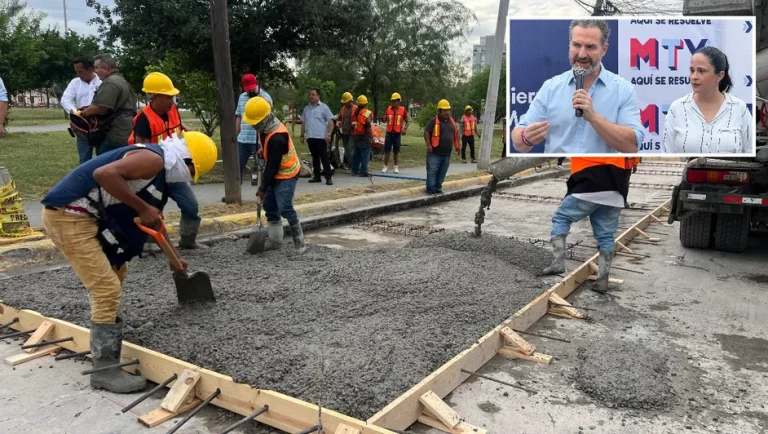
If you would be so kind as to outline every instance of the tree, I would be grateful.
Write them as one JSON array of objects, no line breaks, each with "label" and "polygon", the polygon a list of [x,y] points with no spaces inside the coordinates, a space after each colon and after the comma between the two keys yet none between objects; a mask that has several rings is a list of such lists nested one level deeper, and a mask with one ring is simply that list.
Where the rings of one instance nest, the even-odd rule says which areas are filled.
[{"label": "tree", "polygon": [[36,69],[45,55],[44,48],[40,39],[42,14],[25,11],[26,4],[18,0],[7,0],[0,3],[0,74],[10,95],[17,95],[35,88],[39,83]]},{"label": "tree", "polygon": [[40,38],[44,55],[41,59],[39,66],[36,70],[37,74],[36,87],[46,89],[50,95],[60,98],[70,80],[74,77],[73,66],[73,60],[80,56],[88,56],[93,57],[99,50],[98,40],[92,36],[81,36],[70,30],[66,35],[62,37],[57,27],[50,27],[41,33]]},{"label": "tree", "polygon": [[[472,105],[477,113],[481,113],[485,109],[484,102],[487,95],[488,85],[490,74],[490,67],[486,67],[480,72],[473,76],[468,86],[469,90],[469,99],[466,104]],[[498,102],[494,116],[494,122],[497,122],[504,118],[506,113],[506,81],[506,61],[502,60],[501,72],[499,81]]]}]

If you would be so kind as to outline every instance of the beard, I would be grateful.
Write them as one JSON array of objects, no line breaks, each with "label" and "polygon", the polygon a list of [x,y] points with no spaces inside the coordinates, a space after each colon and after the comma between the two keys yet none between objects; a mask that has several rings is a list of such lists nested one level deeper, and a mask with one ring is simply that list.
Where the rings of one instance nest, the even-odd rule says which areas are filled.
[{"label": "beard", "polygon": [[586,57],[586,62],[589,62],[589,67],[584,67],[579,64],[579,60],[585,60],[585,59],[579,59],[575,57],[569,60],[573,68],[580,68],[584,69],[584,74],[587,75],[591,74],[599,68],[602,58],[597,59],[596,61],[593,61],[589,58]]}]

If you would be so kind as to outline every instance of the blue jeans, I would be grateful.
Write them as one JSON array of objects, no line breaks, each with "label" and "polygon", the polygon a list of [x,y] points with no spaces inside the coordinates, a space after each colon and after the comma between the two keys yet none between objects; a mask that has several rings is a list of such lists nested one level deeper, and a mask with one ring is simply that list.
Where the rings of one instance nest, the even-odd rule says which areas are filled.
[{"label": "blue jeans", "polygon": [[368,165],[370,157],[371,148],[371,144],[368,136],[362,135],[354,135],[349,138],[353,141],[353,151],[351,171],[353,175],[368,175]]},{"label": "blue jeans", "polygon": [[293,202],[297,179],[292,179],[278,181],[267,188],[263,201],[263,208],[268,222],[280,222],[283,216],[289,223],[292,226],[299,222],[298,216],[294,208]]},{"label": "blue jeans", "polygon": [[258,150],[258,143],[245,143],[238,141],[239,161],[240,176],[241,184],[245,166],[246,168],[248,160],[251,156],[255,156]]},{"label": "blue jeans", "polygon": [[428,194],[436,193],[442,190],[442,185],[447,173],[450,163],[451,155],[438,155],[434,154],[427,154],[427,173],[426,190]]},{"label": "blue jeans", "polygon": [[593,234],[601,251],[614,252],[615,246],[615,233],[618,227],[619,219],[621,208],[602,205],[578,199],[571,195],[567,195],[563,200],[553,216],[552,221],[553,225],[551,234],[552,238],[559,235],[566,236],[569,232],[572,223],[580,221],[589,216],[593,230]]},{"label": "blue jeans", "polygon": [[81,134],[77,134],[76,137],[77,149],[79,157],[79,164],[82,164],[90,160],[93,156],[94,148],[89,145],[86,137]]},{"label": "blue jeans", "polygon": [[127,143],[119,143],[111,141],[107,139],[96,149],[97,156],[116,149],[126,146],[128,146]]},{"label": "blue jeans", "polygon": [[181,212],[182,220],[197,221],[202,220],[199,216],[199,206],[195,195],[189,183],[180,182],[176,183],[168,183],[168,195],[178,206]]}]

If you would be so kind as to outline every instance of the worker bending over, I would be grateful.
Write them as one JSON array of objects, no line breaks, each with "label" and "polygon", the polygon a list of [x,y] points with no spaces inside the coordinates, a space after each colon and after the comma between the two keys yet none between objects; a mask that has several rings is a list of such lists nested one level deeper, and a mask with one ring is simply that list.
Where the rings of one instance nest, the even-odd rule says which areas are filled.
[{"label": "worker bending over", "polygon": [[268,239],[265,245],[265,250],[273,250],[282,248],[284,234],[281,217],[285,218],[289,223],[295,247],[302,253],[305,249],[303,232],[298,215],[293,206],[294,194],[300,170],[300,161],[288,130],[271,112],[271,105],[263,97],[256,97],[249,100],[244,110],[243,119],[259,133],[262,147],[259,152],[265,161],[265,166],[262,183],[256,195],[262,199],[264,209],[268,222]]},{"label": "worker bending over", "polygon": [[[133,221],[138,216],[144,225],[157,229],[160,225],[170,183],[180,183],[198,179],[212,168],[217,158],[217,149],[212,140],[204,135],[196,135],[185,143],[177,142],[164,147],[154,144],[141,144],[123,147],[107,152],[78,166],[49,191],[43,200],[43,221],[47,234],[69,262],[73,270],[89,292],[91,313],[90,347],[94,369],[119,364],[124,324],[121,318],[122,283],[127,273],[126,263],[140,254],[148,237]],[[118,393],[132,393],[143,389],[147,383],[143,377],[132,375],[120,368],[93,373],[90,377],[91,387]]]},{"label": "worker bending over", "polygon": [[553,263],[542,271],[544,275],[565,273],[566,238],[570,230],[571,224],[589,217],[593,230],[593,235],[597,242],[599,251],[599,262],[596,286],[591,286],[593,290],[604,293],[608,290],[608,279],[615,246],[614,234],[617,230],[621,210],[624,206],[628,192],[627,176],[632,167],[632,158],[583,158],[573,157],[571,161],[571,174],[567,182],[567,194],[552,217],[551,241],[554,251]]},{"label": "worker bending over", "polygon": [[[150,97],[150,103],[141,110],[133,119],[134,128],[128,140],[129,146],[139,143],[150,144],[160,144],[175,133],[180,140],[183,136],[183,132],[188,130],[182,123],[179,112],[173,98],[179,93],[168,76],[158,72],[152,72],[145,77],[142,90]],[[189,182],[173,182],[168,184],[168,195],[178,206],[181,212],[181,217],[179,227],[180,239],[177,247],[183,249],[196,249],[207,248],[207,246],[198,244],[196,240],[201,222],[199,214],[199,204]]]},{"label": "worker bending over", "polygon": [[399,173],[398,167],[402,136],[406,135],[409,123],[407,111],[401,104],[401,97],[399,93],[393,93],[391,97],[392,104],[387,109],[385,113],[386,125],[385,148],[384,165],[383,163],[382,173],[386,173],[388,168],[390,152],[394,152],[394,166],[393,170],[395,174]]}]

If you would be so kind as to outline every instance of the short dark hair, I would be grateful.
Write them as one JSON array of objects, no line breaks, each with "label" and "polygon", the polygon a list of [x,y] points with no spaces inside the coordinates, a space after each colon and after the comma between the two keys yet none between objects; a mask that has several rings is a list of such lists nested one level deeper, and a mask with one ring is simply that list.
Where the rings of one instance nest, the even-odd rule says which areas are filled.
[{"label": "short dark hair", "polygon": [[321,97],[321,94],[319,90],[320,89],[315,88],[311,88],[310,87],[309,92],[315,91],[319,97],[320,95]]},{"label": "short dark hair", "polygon": [[719,91],[725,93],[729,92],[733,85],[732,81],[729,74],[729,63],[726,55],[722,51],[715,47],[711,46],[706,46],[698,50],[697,50],[695,54],[701,54],[707,57],[714,70],[715,75],[721,72],[724,72],[724,77],[719,83]]},{"label": "short dark hair", "polygon": [[107,67],[112,70],[116,70],[117,68],[117,63],[115,59],[108,55],[100,54],[94,57],[94,64],[96,62],[95,61],[99,61],[105,65]]},{"label": "short dark hair", "polygon": [[94,67],[94,60],[89,57],[85,56],[81,56],[74,59],[73,64],[74,65],[78,64],[82,64],[83,68],[88,69],[90,69]]},{"label": "short dark hair", "polygon": [[574,27],[581,27],[586,29],[591,28],[596,28],[600,30],[601,34],[601,43],[604,47],[608,42],[609,37],[610,39],[610,28],[605,20],[587,19],[579,19],[571,21],[569,28],[569,39],[572,39],[572,35]]}]

